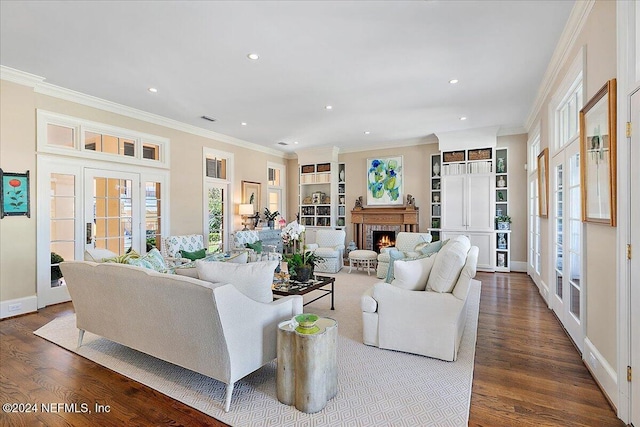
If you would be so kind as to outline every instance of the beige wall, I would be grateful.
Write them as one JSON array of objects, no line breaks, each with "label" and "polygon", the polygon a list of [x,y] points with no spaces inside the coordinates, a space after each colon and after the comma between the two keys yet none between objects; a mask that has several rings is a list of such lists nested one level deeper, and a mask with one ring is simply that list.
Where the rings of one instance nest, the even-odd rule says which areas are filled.
[{"label": "beige wall", "polygon": [[[585,262],[586,267],[583,282],[587,300],[586,309],[587,336],[613,369],[617,369],[616,314],[616,301],[617,297],[615,277],[616,267],[616,229],[605,225],[587,224],[585,228],[584,241],[586,245]],[[597,0],[586,22],[570,52],[537,118],[540,124],[542,148],[549,147],[552,134],[549,123],[548,114],[552,95],[557,91],[571,64],[578,54],[581,47],[586,49],[586,67],[583,78],[586,91],[585,103],[610,79],[616,77],[616,2]],[[541,275],[546,284],[551,287],[553,283],[552,277],[553,267],[550,262],[551,241],[549,220],[541,219],[543,259]]]},{"label": "beige wall", "polygon": [[34,94],[31,88],[0,80],[0,167],[6,172],[14,172],[23,173],[30,170],[30,201],[31,217],[21,216],[4,217],[0,222],[0,300],[7,300],[36,295],[36,192],[36,175],[35,139],[36,127],[34,104]]},{"label": "beige wall", "polygon": [[[36,110],[40,109],[168,138],[171,142],[170,215],[171,234],[203,233],[203,146],[232,153],[235,157],[235,165],[232,200],[240,201],[242,180],[262,182],[262,205],[266,206],[267,162],[287,164],[284,158],[214,140],[48,96],[34,93],[34,89],[2,80],[1,84],[0,157],[0,166],[4,171],[20,172],[31,170],[32,218],[20,217],[5,218],[0,223],[0,301],[4,301],[34,295],[36,291],[36,215],[37,207],[35,190],[36,178]],[[238,215],[234,215],[234,229],[239,228],[241,220]]]}]

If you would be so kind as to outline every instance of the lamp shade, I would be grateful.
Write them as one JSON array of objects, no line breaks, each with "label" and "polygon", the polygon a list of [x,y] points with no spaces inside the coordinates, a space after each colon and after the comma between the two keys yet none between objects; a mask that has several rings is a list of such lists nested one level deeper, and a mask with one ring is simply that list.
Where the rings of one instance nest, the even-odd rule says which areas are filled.
[{"label": "lamp shade", "polygon": [[254,208],[252,204],[240,204],[239,207],[239,214],[242,215],[253,215],[254,213]]}]

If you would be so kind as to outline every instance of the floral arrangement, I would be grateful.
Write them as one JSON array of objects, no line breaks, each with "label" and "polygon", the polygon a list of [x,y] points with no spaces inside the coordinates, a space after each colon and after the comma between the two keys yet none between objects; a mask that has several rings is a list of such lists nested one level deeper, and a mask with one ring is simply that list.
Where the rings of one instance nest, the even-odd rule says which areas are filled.
[{"label": "floral arrangement", "polygon": [[308,251],[305,242],[305,226],[298,223],[296,219],[282,229],[281,235],[284,245],[292,248],[291,252],[283,257],[287,264],[288,270],[291,275],[296,275],[298,270],[302,267],[307,267],[314,268],[318,263],[324,262],[324,258],[315,255],[312,251]]}]

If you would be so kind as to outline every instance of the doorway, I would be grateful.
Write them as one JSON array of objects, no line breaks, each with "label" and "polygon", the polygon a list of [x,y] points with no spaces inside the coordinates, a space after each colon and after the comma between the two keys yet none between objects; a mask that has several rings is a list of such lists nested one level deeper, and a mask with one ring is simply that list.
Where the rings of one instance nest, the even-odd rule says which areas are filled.
[{"label": "doorway", "polygon": [[640,111],[640,90],[636,90],[631,96],[630,106],[632,127],[633,131],[629,148],[630,152],[629,173],[631,178],[629,183],[630,205],[629,225],[632,254],[630,262],[630,288],[629,309],[630,317],[629,330],[631,343],[630,348],[630,365],[636,371],[631,384],[631,424],[635,426],[640,427],[640,381],[638,377],[640,370],[640,255],[640,233],[638,221],[640,217],[640,168],[638,164],[640,160]]}]

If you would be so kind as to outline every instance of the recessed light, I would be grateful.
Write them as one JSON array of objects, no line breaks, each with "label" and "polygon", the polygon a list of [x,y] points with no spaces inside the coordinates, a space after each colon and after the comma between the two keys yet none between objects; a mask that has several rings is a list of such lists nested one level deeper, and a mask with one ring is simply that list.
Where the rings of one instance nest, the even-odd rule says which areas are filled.
[{"label": "recessed light", "polygon": [[467,120],[467,117],[463,116],[463,117],[458,118],[462,121]]},{"label": "recessed light", "polygon": [[372,132],[368,131],[364,131],[365,136],[366,135],[368,135]]},{"label": "recessed light", "polygon": [[158,91],[158,89],[153,87],[149,87],[148,90],[149,92],[153,93],[157,93]]},{"label": "recessed light", "polygon": [[452,79],[448,82],[451,84],[456,84],[460,81],[457,79]]},{"label": "recessed light", "polygon": [[241,125],[242,126],[247,126],[247,123],[246,122],[242,122]]},{"label": "recessed light", "polygon": [[332,110],[333,107],[330,105],[326,105],[324,108],[327,110]]},{"label": "recessed light", "polygon": [[300,143],[298,141],[294,141],[294,144],[298,145],[296,144]]},{"label": "recessed light", "polygon": [[251,60],[257,60],[261,57],[256,53],[250,53],[246,56]]}]

